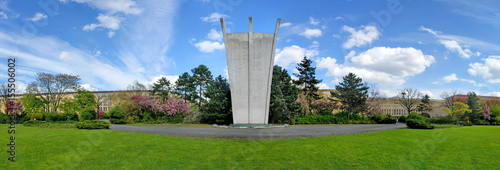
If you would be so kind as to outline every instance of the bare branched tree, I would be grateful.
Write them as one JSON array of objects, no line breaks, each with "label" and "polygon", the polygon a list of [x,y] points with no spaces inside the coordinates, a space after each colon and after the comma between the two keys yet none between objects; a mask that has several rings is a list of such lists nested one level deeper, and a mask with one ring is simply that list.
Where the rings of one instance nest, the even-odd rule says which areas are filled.
[{"label": "bare branched tree", "polygon": [[454,96],[460,93],[458,90],[454,89],[450,91],[444,91],[441,95],[441,97],[444,101],[444,106],[449,109],[452,109],[453,103],[454,102],[453,99]]},{"label": "bare branched tree", "polygon": [[0,95],[2,96],[0,100],[1,100],[1,103],[6,104],[9,99],[9,91],[8,84],[4,82],[3,81],[0,85]]},{"label": "bare branched tree", "polygon": [[404,88],[406,89],[399,90],[397,93],[398,100],[398,104],[402,106],[407,112],[408,114],[412,112],[413,111],[417,110],[417,108],[420,102],[420,99],[422,95],[417,89],[409,88]]},{"label": "bare branched tree", "polygon": [[64,93],[68,92],[72,92],[76,91],[79,87],[79,83],[80,79],[79,76],[65,74],[61,74],[55,75],[43,73],[37,73],[35,81],[34,81],[28,86],[36,95],[40,97],[47,102],[49,107],[48,111],[56,113],[60,103],[63,98]]}]

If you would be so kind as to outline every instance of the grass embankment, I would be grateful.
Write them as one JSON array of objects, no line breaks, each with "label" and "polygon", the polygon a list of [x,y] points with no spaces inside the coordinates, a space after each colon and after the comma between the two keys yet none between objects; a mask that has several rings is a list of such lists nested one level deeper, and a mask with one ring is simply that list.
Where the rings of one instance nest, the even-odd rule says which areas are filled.
[{"label": "grass embankment", "polygon": [[8,125],[0,125],[0,129],[5,129],[5,133],[0,133],[1,154],[0,169],[45,169],[49,168],[60,169],[171,169],[199,168],[206,169],[220,168],[227,169],[286,169],[302,169],[306,168],[323,169],[477,169],[497,169],[500,165],[500,127],[487,126],[426,130],[400,129],[354,135],[298,139],[272,140],[212,140],[177,138],[150,134],[121,132],[108,130],[52,129],[33,128],[16,125],[16,163],[8,161],[8,148],[5,144],[9,143]]}]

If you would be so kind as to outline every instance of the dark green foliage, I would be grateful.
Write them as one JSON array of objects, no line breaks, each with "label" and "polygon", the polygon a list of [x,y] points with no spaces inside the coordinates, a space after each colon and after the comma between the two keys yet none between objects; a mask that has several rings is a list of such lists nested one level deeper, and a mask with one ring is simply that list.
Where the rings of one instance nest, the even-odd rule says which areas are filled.
[{"label": "dark green foliage", "polygon": [[411,112],[407,117],[406,119],[408,120],[410,119],[414,119],[421,120],[425,121],[426,118],[422,116],[415,112]]},{"label": "dark green foliage", "polygon": [[331,124],[338,123],[338,122],[337,118],[333,115],[310,115],[306,116],[296,116],[295,119],[295,123],[298,124]]},{"label": "dark green foliage", "polygon": [[389,114],[387,114],[383,116],[379,114],[378,114],[371,118],[377,123],[380,124],[394,124],[396,123],[396,119],[394,118]]},{"label": "dark green foliage", "polygon": [[404,116],[400,116],[398,120],[398,122],[400,122],[405,123],[407,118],[407,116],[403,115]]},{"label": "dark green foliage", "polygon": [[31,127],[36,126],[36,125],[45,123],[45,122],[30,120],[29,121],[25,121],[23,124],[23,126],[26,126]]},{"label": "dark green foliage", "polygon": [[[316,79],[315,74],[316,67],[312,67],[312,63],[313,61],[304,56],[304,57],[301,61],[296,68],[297,69],[299,73],[294,73],[294,74],[297,78],[297,80],[293,80],[293,83],[301,88],[302,88],[303,93],[306,97],[306,99],[308,103],[308,105],[311,105],[313,99],[319,99],[320,97],[317,93],[318,87],[317,85],[322,82],[322,80]],[[306,112],[303,113],[306,114]]]},{"label": "dark green foliage", "polygon": [[198,98],[198,94],[196,92],[196,87],[194,83],[194,80],[192,76],[190,76],[188,72],[184,72],[178,79],[175,83],[176,92],[177,94],[182,96],[186,101],[193,102]]},{"label": "dark green foliage", "polygon": [[427,121],[434,124],[450,124],[454,123],[454,118],[450,115],[448,115],[443,117],[437,118],[428,118]]},{"label": "dark green foliage", "polygon": [[332,91],[330,100],[337,101],[341,102],[343,106],[342,106],[344,110],[348,113],[347,117],[349,118],[352,113],[356,114],[366,110],[366,101],[368,97],[368,87],[363,83],[361,78],[357,77],[354,73],[350,73],[344,77],[343,76],[343,81],[336,85],[336,91]]},{"label": "dark green foliage", "polygon": [[110,121],[112,124],[126,124],[127,122],[123,119],[119,119],[111,118]]},{"label": "dark green foliage", "polygon": [[285,123],[292,119],[301,112],[302,109],[300,103],[295,102],[297,99],[299,92],[297,87],[292,84],[292,80],[290,76],[285,69],[283,69],[279,66],[275,65],[273,68],[273,74],[271,88],[271,92],[269,110],[269,123],[281,122]]},{"label": "dark green foliage", "polygon": [[430,100],[430,96],[428,96],[427,94],[422,97],[421,102],[417,108],[417,110],[421,112],[424,117],[428,117],[429,119],[430,115],[429,113],[431,113],[433,109],[432,108],[432,104]]},{"label": "dark green foliage", "polygon": [[75,125],[76,128],[81,129],[109,129],[109,123],[107,122],[96,120],[84,120],[86,121],[77,122]]},{"label": "dark green foliage", "polygon": [[209,85],[207,86],[206,91],[204,95],[208,100],[206,104],[201,107],[202,117],[201,122],[205,123],[214,124],[229,124],[233,122],[232,113],[231,96],[229,84],[227,80],[223,77],[220,74],[214,81],[210,81]]},{"label": "dark green foliage", "polygon": [[11,122],[11,116],[0,112],[0,124],[6,124]]},{"label": "dark green foliage", "polygon": [[95,99],[95,95],[89,91],[83,89],[79,89],[74,97],[77,108],[78,109],[90,108],[95,109],[97,106],[97,102]]},{"label": "dark green foliage", "polygon": [[153,84],[152,96],[153,95],[159,96],[162,100],[164,103],[168,98],[168,97],[173,88],[172,87],[173,84],[171,85],[170,81],[164,77],[163,77]]},{"label": "dark green foliage", "polygon": [[482,114],[480,113],[482,112],[480,109],[479,103],[479,99],[476,94],[475,92],[468,92],[467,97],[466,103],[471,111],[472,112],[467,112],[462,116],[465,117],[469,117],[469,120],[476,122],[476,120],[479,120]]},{"label": "dark green foliage", "polygon": [[434,126],[425,122],[425,120],[417,119],[407,119],[406,124],[409,128],[414,129],[434,129]]},{"label": "dark green foliage", "polygon": [[485,120],[478,119],[474,121],[473,124],[478,125],[489,125],[490,123],[489,122]]},{"label": "dark green foliage", "polygon": [[85,108],[80,111],[79,118],[80,121],[88,120],[92,120],[96,119],[96,116],[97,112],[92,108],[88,107],[86,108]]},{"label": "dark green foliage", "polygon": [[116,106],[112,108],[111,109],[109,113],[109,117],[115,119],[121,119],[123,118],[123,114],[120,106]]},{"label": "dark green foliage", "polygon": [[212,75],[208,67],[202,64],[197,67],[191,70],[192,74],[193,72],[192,80],[197,87],[198,93],[198,105],[201,109],[201,104],[205,102],[205,101],[202,96],[204,96],[203,93],[204,89],[208,86],[212,79]]}]

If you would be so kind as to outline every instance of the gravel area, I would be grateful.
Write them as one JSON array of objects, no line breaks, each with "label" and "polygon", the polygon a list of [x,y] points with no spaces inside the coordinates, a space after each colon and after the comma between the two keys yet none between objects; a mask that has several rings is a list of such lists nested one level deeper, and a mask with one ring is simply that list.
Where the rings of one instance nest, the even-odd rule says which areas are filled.
[{"label": "gravel area", "polygon": [[297,138],[312,137],[331,136],[346,135],[395,129],[403,128],[407,126],[401,122],[396,124],[388,124],[390,125],[376,124],[350,125],[293,125],[289,127],[283,128],[253,129],[235,129],[231,128],[227,129],[221,128],[174,126],[164,125],[166,126],[140,126],[118,125],[111,125],[110,130],[129,132],[136,132],[158,134],[162,135],[177,136],[206,137],[238,138],[246,138],[250,139],[265,138]]}]

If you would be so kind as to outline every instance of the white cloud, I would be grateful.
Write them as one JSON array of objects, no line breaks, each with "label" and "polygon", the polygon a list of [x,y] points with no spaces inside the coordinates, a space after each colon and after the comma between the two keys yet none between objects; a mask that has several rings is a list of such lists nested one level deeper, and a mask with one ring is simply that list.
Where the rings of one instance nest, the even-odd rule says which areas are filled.
[{"label": "white cloud", "polygon": [[[18,74],[30,76],[40,72],[56,74],[62,73],[65,74],[72,74],[81,76],[81,82],[85,84],[91,84],[96,85],[96,88],[109,89],[123,89],[134,80],[141,78],[141,74],[130,73],[126,68],[122,70],[108,62],[104,62],[95,57],[91,54],[72,46],[67,42],[53,37],[43,36],[38,36],[27,38],[21,35],[14,33],[4,33],[0,32],[0,58],[5,58],[8,56],[16,56],[19,60],[28,61],[24,63],[25,69],[16,70]],[[19,82],[30,83],[31,77],[19,77]]]},{"label": "white cloud", "polygon": [[434,94],[430,91],[421,90],[423,91],[419,91],[424,95],[427,94],[430,98],[434,98]]},{"label": "white cloud", "polygon": [[[472,56],[480,56],[481,52],[478,51],[474,53],[469,48],[471,43],[472,44],[480,46],[484,46],[490,48],[496,48],[499,46],[490,44],[484,42],[469,38],[465,37],[449,35],[441,35],[441,32],[432,30],[432,29],[421,26],[419,30],[428,32],[438,38],[439,42],[447,48],[450,52],[454,52],[458,53],[461,58],[469,59]],[[465,45],[460,45],[460,44],[464,44]]]},{"label": "white cloud", "polygon": [[93,87],[89,84],[83,84],[79,86],[81,86],[81,87],[88,91],[98,91],[98,89],[94,87]]},{"label": "white cloud", "polygon": [[329,86],[324,83],[319,83],[318,86],[319,89],[331,89],[328,87]]},{"label": "white cloud", "polygon": [[440,40],[440,43],[444,45],[449,51],[454,52],[458,52],[458,53],[461,58],[465,58],[468,59],[472,56],[478,56],[482,53],[478,52],[474,53],[469,49],[463,49],[462,46],[460,46],[458,42],[453,40]]},{"label": "white cloud", "polygon": [[71,0],[74,2],[81,3],[85,3],[94,8],[105,11],[109,12],[110,14],[119,13],[130,14],[137,15],[141,13],[142,13],[143,9],[139,8],[135,1],[131,0]]},{"label": "white cloud", "polygon": [[362,25],[358,31],[354,28],[347,26],[343,25],[343,30],[348,32],[352,35],[350,35],[348,40],[343,44],[343,48],[348,49],[349,49],[355,46],[359,47],[366,44],[371,44],[373,41],[378,39],[381,34],[377,29],[377,27],[373,26],[364,26]]},{"label": "white cloud", "polygon": [[469,65],[468,73],[473,76],[481,76],[486,82],[493,83],[500,83],[500,56],[489,56],[488,58],[484,59],[484,63],[480,63],[478,62],[470,64]]},{"label": "white cloud", "polygon": [[195,44],[193,45],[196,47],[202,52],[209,53],[213,52],[215,50],[222,50],[226,47],[224,47],[224,43],[217,42],[205,40],[206,41],[202,41]]},{"label": "white cloud", "polygon": [[207,38],[211,40],[218,41],[222,41],[223,36],[222,33],[223,32],[219,32],[215,30],[217,29],[211,29],[210,33],[207,34]]},{"label": "white cloud", "polygon": [[350,72],[354,73],[360,77],[365,81],[372,83],[379,83],[385,87],[393,87],[401,85],[405,82],[405,78],[411,76],[421,73],[435,61],[434,57],[430,55],[424,55],[422,51],[412,48],[403,48],[375,47],[357,55],[353,50],[345,57],[345,63],[343,64],[337,63],[337,59],[328,57],[317,60],[317,69],[328,69],[326,76],[332,76],[339,79],[346,75]]},{"label": "white cloud", "polygon": [[280,27],[287,27],[293,25],[291,24],[293,23],[288,22],[280,24]]},{"label": "white cloud", "polygon": [[156,76],[152,77],[150,82],[146,82],[146,85],[151,86],[153,86],[153,84],[158,82],[161,78],[165,77],[170,82],[171,86],[178,80],[179,76],[177,75],[166,75],[168,76],[162,75],[158,75],[160,76]]},{"label": "white cloud", "polygon": [[312,17],[309,17],[310,24],[315,25],[317,25],[321,22],[319,20]]},{"label": "white cloud", "polygon": [[319,29],[312,29],[306,28],[304,32],[300,33],[299,35],[303,36],[309,39],[313,38],[314,37],[318,37],[322,36],[322,31]]},{"label": "white cloud", "polygon": [[420,25],[419,30],[428,32],[436,36],[439,32],[433,30],[429,28],[423,27],[425,26],[421,26]]},{"label": "white cloud", "polygon": [[201,20],[204,22],[211,22],[213,23],[220,22],[220,18],[226,18],[224,19],[231,18],[228,15],[222,14],[215,12],[213,13],[211,13],[210,16],[205,17],[201,17]]},{"label": "white cloud", "polygon": [[28,20],[35,22],[39,21],[43,19],[46,19],[47,17],[47,15],[40,13],[37,12],[32,18],[28,18]]},{"label": "white cloud", "polygon": [[64,61],[67,61],[71,59],[70,57],[70,53],[67,51],[62,51],[59,56],[60,59]]},{"label": "white cloud", "polygon": [[457,74],[451,74],[451,75],[443,77],[442,80],[446,83],[448,83],[454,81],[459,80],[457,76],[455,75]]},{"label": "white cloud", "polygon": [[334,19],[336,20],[340,20],[344,21],[344,18],[339,16]]},{"label": "white cloud", "polygon": [[318,48],[319,42],[318,44],[315,40],[312,45],[308,49],[295,45],[289,46],[282,49],[283,50],[279,49],[276,50],[275,61],[274,60],[275,65],[278,65],[289,69],[294,68],[294,64],[299,63],[300,63],[304,56],[306,56],[310,59],[313,58],[319,54]]},{"label": "white cloud", "polygon": [[486,85],[479,83],[475,82],[477,81],[466,79],[462,79],[457,77],[456,74],[453,74],[446,76],[441,79],[441,81],[432,82],[434,83],[432,84],[449,83],[455,81],[459,81],[466,82],[470,83],[477,87],[483,87]]},{"label": "white cloud", "polygon": [[8,19],[8,16],[2,11],[0,11],[0,19]]},{"label": "white cloud", "polygon": [[101,27],[109,30],[107,36],[111,39],[115,34],[115,33],[120,27],[121,22],[125,19],[117,15],[119,13],[134,15],[138,15],[142,13],[143,9],[139,8],[135,1],[131,0],[108,0],[104,1],[100,0],[71,0],[74,2],[87,4],[87,5],[105,12],[105,14],[101,13],[97,16],[98,23],[93,23],[85,25],[82,29],[85,31],[92,31],[97,28]]},{"label": "white cloud", "polygon": [[115,30],[119,29],[120,25],[122,19],[120,17],[107,15],[103,14],[99,14],[97,18],[99,22],[98,24],[94,24],[94,23],[87,25],[86,24],[83,28],[84,31],[91,31],[95,29],[96,28],[101,27],[106,28],[111,30]]},{"label": "white cloud", "polygon": [[109,31],[108,34],[108,38],[112,38],[115,34],[115,32],[113,31]]}]

